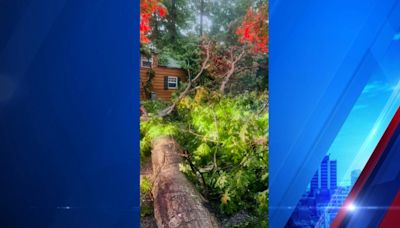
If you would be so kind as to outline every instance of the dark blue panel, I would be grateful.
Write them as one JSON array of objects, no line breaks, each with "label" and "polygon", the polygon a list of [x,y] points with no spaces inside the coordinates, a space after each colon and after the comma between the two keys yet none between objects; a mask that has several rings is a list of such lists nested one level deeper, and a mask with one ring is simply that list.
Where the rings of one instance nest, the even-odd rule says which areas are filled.
[{"label": "dark blue panel", "polygon": [[[373,68],[367,67],[368,62],[375,61],[387,47],[387,38],[392,39],[394,30],[386,29],[389,15],[392,15],[397,1],[393,0],[372,0],[306,1],[277,0],[271,1],[270,22],[270,163],[270,209],[271,227],[283,227],[301,195],[321,161],[372,73]],[[372,46],[376,48],[371,52]]]},{"label": "dark blue panel", "polygon": [[138,66],[139,50],[139,1],[83,0],[16,0],[0,2],[0,172],[1,193],[0,198],[1,227],[139,227],[139,87]]}]

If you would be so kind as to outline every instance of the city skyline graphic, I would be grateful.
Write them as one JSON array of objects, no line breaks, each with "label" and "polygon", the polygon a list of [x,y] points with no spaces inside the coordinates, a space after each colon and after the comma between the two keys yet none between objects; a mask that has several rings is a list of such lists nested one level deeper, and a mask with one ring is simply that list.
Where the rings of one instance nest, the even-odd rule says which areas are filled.
[{"label": "city skyline graphic", "polygon": [[361,170],[359,169],[352,170],[350,177],[351,181],[349,185],[338,185],[337,180],[337,169],[338,161],[330,159],[330,155],[326,155],[323,159],[318,170],[314,174],[307,188],[307,190],[299,201],[286,226],[287,227],[328,227],[334,219],[337,213],[340,209],[361,172]]}]

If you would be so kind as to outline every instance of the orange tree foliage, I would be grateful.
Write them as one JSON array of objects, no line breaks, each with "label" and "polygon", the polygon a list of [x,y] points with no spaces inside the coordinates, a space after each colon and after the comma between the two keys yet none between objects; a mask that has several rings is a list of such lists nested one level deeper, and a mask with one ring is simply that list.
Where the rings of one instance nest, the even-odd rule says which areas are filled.
[{"label": "orange tree foliage", "polygon": [[167,11],[165,7],[157,0],[141,0],[140,3],[140,42],[143,43],[147,43],[150,41],[147,36],[147,34],[151,31],[150,20],[153,15],[157,14],[161,17],[164,17],[167,13]]},{"label": "orange tree foliage", "polygon": [[255,9],[249,8],[245,16],[244,17],[242,22],[237,29],[236,32],[239,38],[239,41],[244,44],[249,44],[252,48],[255,53],[268,53],[268,8],[267,4],[263,4]]}]

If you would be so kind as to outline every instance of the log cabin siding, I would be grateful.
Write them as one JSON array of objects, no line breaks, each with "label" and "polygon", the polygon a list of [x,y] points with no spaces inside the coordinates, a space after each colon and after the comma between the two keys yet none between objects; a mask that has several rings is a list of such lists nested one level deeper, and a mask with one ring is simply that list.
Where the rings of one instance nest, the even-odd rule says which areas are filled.
[{"label": "log cabin siding", "polygon": [[[178,77],[181,81],[185,81],[186,75],[183,69],[175,68],[171,68],[167,67],[159,66],[157,64],[156,58],[154,58],[153,63],[153,69],[155,73],[155,77],[154,77],[152,82],[153,90],[156,94],[157,99],[167,101],[171,100],[171,96],[177,89],[164,89],[164,76],[173,76]],[[144,100],[148,99],[144,91],[144,86],[148,79],[148,74],[149,68],[141,67],[140,70],[140,100]]]}]

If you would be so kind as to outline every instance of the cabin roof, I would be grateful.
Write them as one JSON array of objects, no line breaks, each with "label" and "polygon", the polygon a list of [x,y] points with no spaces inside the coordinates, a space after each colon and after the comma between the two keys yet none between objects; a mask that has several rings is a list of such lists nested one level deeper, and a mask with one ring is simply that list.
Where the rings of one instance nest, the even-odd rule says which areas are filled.
[{"label": "cabin roof", "polygon": [[159,66],[167,67],[172,68],[182,68],[181,64],[179,63],[180,62],[170,57],[167,57],[166,61],[167,59],[166,63],[162,64],[159,64]]}]

